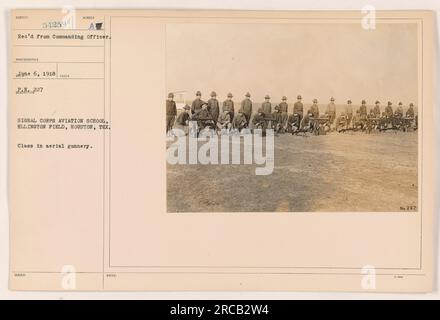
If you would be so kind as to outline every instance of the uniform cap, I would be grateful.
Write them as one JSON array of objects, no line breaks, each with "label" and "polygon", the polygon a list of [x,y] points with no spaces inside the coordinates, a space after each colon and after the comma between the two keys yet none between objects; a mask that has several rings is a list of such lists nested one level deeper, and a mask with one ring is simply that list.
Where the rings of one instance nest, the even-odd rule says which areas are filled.
[{"label": "uniform cap", "polygon": [[245,95],[246,97],[250,97],[251,96],[249,92],[248,91]]},{"label": "uniform cap", "polygon": [[168,96],[168,98],[174,98],[174,94],[173,93],[169,93]]},{"label": "uniform cap", "polygon": [[287,100],[287,98],[288,97],[284,96],[283,95],[282,100]]},{"label": "uniform cap", "polygon": [[412,103],[410,103],[409,106],[414,106],[414,104]]},{"label": "uniform cap", "polygon": [[303,96],[299,95],[298,94],[297,99],[302,99],[302,97]]},{"label": "uniform cap", "polygon": [[210,95],[211,97],[215,97],[216,96],[216,92],[214,91],[212,91]]},{"label": "uniform cap", "polygon": [[317,103],[319,101],[317,99],[313,99],[313,103]]},{"label": "uniform cap", "polygon": [[331,97],[330,101],[335,101],[334,97]]},{"label": "uniform cap", "polygon": [[197,91],[196,94],[196,96],[201,96],[201,92],[199,91]]},{"label": "uniform cap", "polygon": [[187,103],[183,108],[183,109],[188,110],[190,109],[190,107]]},{"label": "uniform cap", "polygon": [[366,101],[364,100],[363,99],[361,103],[363,104],[366,104]]},{"label": "uniform cap", "polygon": [[267,95],[266,94],[265,99],[270,99],[270,97],[271,96]]},{"label": "uniform cap", "polygon": [[376,104],[380,104],[380,102],[378,100],[374,103]]},{"label": "uniform cap", "polygon": [[263,109],[261,107],[258,109],[258,113],[263,113]]},{"label": "uniform cap", "polygon": [[347,100],[347,103],[350,104],[353,102],[351,100]]},{"label": "uniform cap", "polygon": [[403,105],[403,103],[401,102],[399,102],[399,105]]},{"label": "uniform cap", "polygon": [[392,102],[388,101],[388,105],[392,105]]},{"label": "uniform cap", "polygon": [[227,97],[230,98],[234,97],[233,96],[232,93],[228,93]]}]

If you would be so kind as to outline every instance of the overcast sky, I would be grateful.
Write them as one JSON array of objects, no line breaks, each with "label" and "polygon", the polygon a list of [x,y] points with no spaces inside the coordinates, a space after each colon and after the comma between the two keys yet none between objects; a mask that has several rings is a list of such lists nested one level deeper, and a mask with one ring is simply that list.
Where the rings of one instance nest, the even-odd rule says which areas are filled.
[{"label": "overcast sky", "polygon": [[203,99],[208,99],[209,93],[214,89],[222,101],[228,92],[232,92],[236,101],[240,101],[246,92],[250,92],[254,101],[262,101],[265,94],[270,94],[274,102],[278,102],[284,94],[293,102],[297,94],[301,94],[307,104],[315,97],[326,103],[330,96],[334,96],[337,103],[344,103],[349,97],[356,105],[362,99],[366,99],[370,105],[378,98],[383,104],[390,100],[396,103],[401,100],[406,106],[410,102],[417,102],[417,42],[418,29],[416,24],[377,24],[376,30],[363,30],[360,23],[346,24],[335,23],[327,24],[246,24],[189,23],[167,25],[167,91],[188,90],[188,100],[193,99],[195,91],[200,90],[203,94]]}]

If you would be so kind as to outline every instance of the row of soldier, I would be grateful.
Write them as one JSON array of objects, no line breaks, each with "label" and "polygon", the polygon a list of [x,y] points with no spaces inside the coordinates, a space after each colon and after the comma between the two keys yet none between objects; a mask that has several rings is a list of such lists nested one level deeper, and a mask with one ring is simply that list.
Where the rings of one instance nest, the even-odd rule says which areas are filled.
[{"label": "row of soldier", "polygon": [[397,119],[405,117],[409,119],[415,119],[414,103],[410,104],[404,116],[403,105],[401,101],[395,111],[389,101],[384,111],[380,111],[380,102],[376,101],[374,106],[368,113],[366,101],[362,100],[359,110],[354,111],[352,101],[348,100],[344,109],[336,119],[336,109],[335,100],[332,96],[324,114],[321,118],[317,99],[314,99],[309,109],[305,113],[301,95],[297,95],[297,100],[293,107],[293,113],[289,115],[288,110],[287,97],[282,96],[282,102],[276,105],[273,112],[269,94],[265,96],[265,100],[252,119],[253,107],[249,91],[245,95],[245,99],[241,102],[239,110],[235,113],[235,106],[231,92],[223,103],[220,113],[220,105],[215,91],[211,92],[211,98],[206,102],[201,99],[201,91],[196,91],[196,98],[191,105],[185,105],[184,111],[178,115],[173,93],[169,93],[166,105],[166,123],[167,133],[175,127],[187,131],[189,121],[197,121],[199,128],[206,128],[224,130],[241,130],[249,127],[265,129],[272,128],[278,133],[289,132],[294,133],[303,130],[315,129],[323,124],[329,130],[348,129],[359,125],[363,126],[368,119],[375,119],[376,123],[390,124]]}]

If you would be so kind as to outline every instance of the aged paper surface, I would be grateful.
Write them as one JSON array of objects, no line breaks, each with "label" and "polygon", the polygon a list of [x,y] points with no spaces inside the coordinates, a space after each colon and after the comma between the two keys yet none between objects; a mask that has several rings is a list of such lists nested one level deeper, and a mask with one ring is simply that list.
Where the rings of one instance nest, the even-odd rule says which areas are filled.
[{"label": "aged paper surface", "polygon": [[10,177],[11,252],[10,287],[15,290],[315,290],[402,292],[430,292],[433,284],[433,179],[433,25],[431,12],[375,12],[373,17],[359,12],[148,11],[142,10],[15,10],[11,12],[10,77]]}]

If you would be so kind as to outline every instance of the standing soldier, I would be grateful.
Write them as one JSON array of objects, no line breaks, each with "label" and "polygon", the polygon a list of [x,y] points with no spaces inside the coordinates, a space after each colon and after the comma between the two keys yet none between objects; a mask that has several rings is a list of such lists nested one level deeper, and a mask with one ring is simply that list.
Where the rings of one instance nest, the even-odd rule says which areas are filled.
[{"label": "standing soldier", "polygon": [[375,105],[373,109],[373,112],[375,116],[375,118],[379,118],[381,114],[380,107],[380,103],[381,102],[377,101],[376,100]]},{"label": "standing soldier", "polygon": [[403,117],[403,103],[401,102],[399,102],[398,107],[397,107],[395,112],[396,116],[401,117]]},{"label": "standing soldier", "polygon": [[393,121],[394,121],[393,125],[398,128],[400,128],[402,124],[403,112],[403,103],[401,102],[399,102],[398,106],[395,111]]},{"label": "standing soldier", "polygon": [[213,119],[214,123],[216,123],[219,115],[219,103],[217,99],[216,98],[216,93],[217,92],[213,91],[211,93],[211,99],[208,100],[208,112],[209,110]]},{"label": "standing soldier", "polygon": [[385,116],[391,118],[393,115],[392,102],[389,101],[386,108],[385,109]]},{"label": "standing soldier", "polygon": [[228,93],[227,98],[223,103],[222,109],[223,113],[224,111],[228,111],[230,115],[231,120],[233,120],[234,116],[234,102],[232,101],[232,97],[233,97],[232,93]]},{"label": "standing soldier", "polygon": [[301,95],[298,95],[297,97],[297,101],[294,105],[293,111],[293,115],[295,115],[296,114],[298,118],[298,123],[301,123],[303,116],[303,103],[301,102],[302,98]]},{"label": "standing soldier", "polygon": [[318,104],[318,100],[317,99],[313,99],[313,103],[310,107],[310,114],[311,112],[314,119],[318,119],[319,117],[319,108],[317,102]]},{"label": "standing soldier", "polygon": [[191,114],[194,114],[199,112],[200,111],[201,111],[204,101],[201,100],[201,93],[202,92],[198,91],[196,93],[196,99],[192,102],[191,109]]},{"label": "standing soldier", "polygon": [[346,119],[347,124],[347,128],[352,125],[353,113],[352,101],[350,100],[347,101],[346,112],[345,110],[347,121]]},{"label": "standing soldier", "polygon": [[169,131],[172,130],[175,118],[177,114],[177,110],[175,101],[173,100],[174,96],[174,94],[169,92],[168,97],[168,98],[166,102],[166,133],[168,134]]},{"label": "standing soldier", "polygon": [[387,126],[392,122],[393,114],[392,102],[388,101],[387,106],[385,109],[385,125]]},{"label": "standing soldier", "polygon": [[240,109],[243,113],[246,118],[248,124],[249,124],[251,115],[252,115],[252,101],[250,100],[250,96],[251,96],[249,92],[248,91],[245,95],[245,99],[241,102],[241,107]]},{"label": "standing soldier", "polygon": [[336,106],[334,102],[335,101],[334,97],[331,97],[330,102],[327,106],[326,112],[325,113],[329,118],[329,122],[332,127],[336,118]]},{"label": "standing soldier", "polygon": [[367,110],[366,101],[364,100],[362,100],[361,105],[359,109],[359,114],[361,119],[366,119],[367,117]]},{"label": "standing soldier", "polygon": [[280,111],[279,120],[280,126],[285,129],[287,129],[288,111],[287,97],[285,96],[282,97],[282,102],[278,105],[279,107],[279,113]]},{"label": "standing soldier", "polygon": [[271,114],[272,113],[270,100],[270,96],[268,95],[266,95],[265,98],[265,103],[264,101],[261,107],[263,111],[266,116]]},{"label": "standing soldier", "polygon": [[[266,95],[265,98],[265,103],[264,101],[261,107],[265,116],[266,117],[270,117],[272,113],[270,100],[270,96],[268,95]],[[272,124],[272,123],[269,119],[266,124],[267,129],[268,128],[271,128]]]}]

